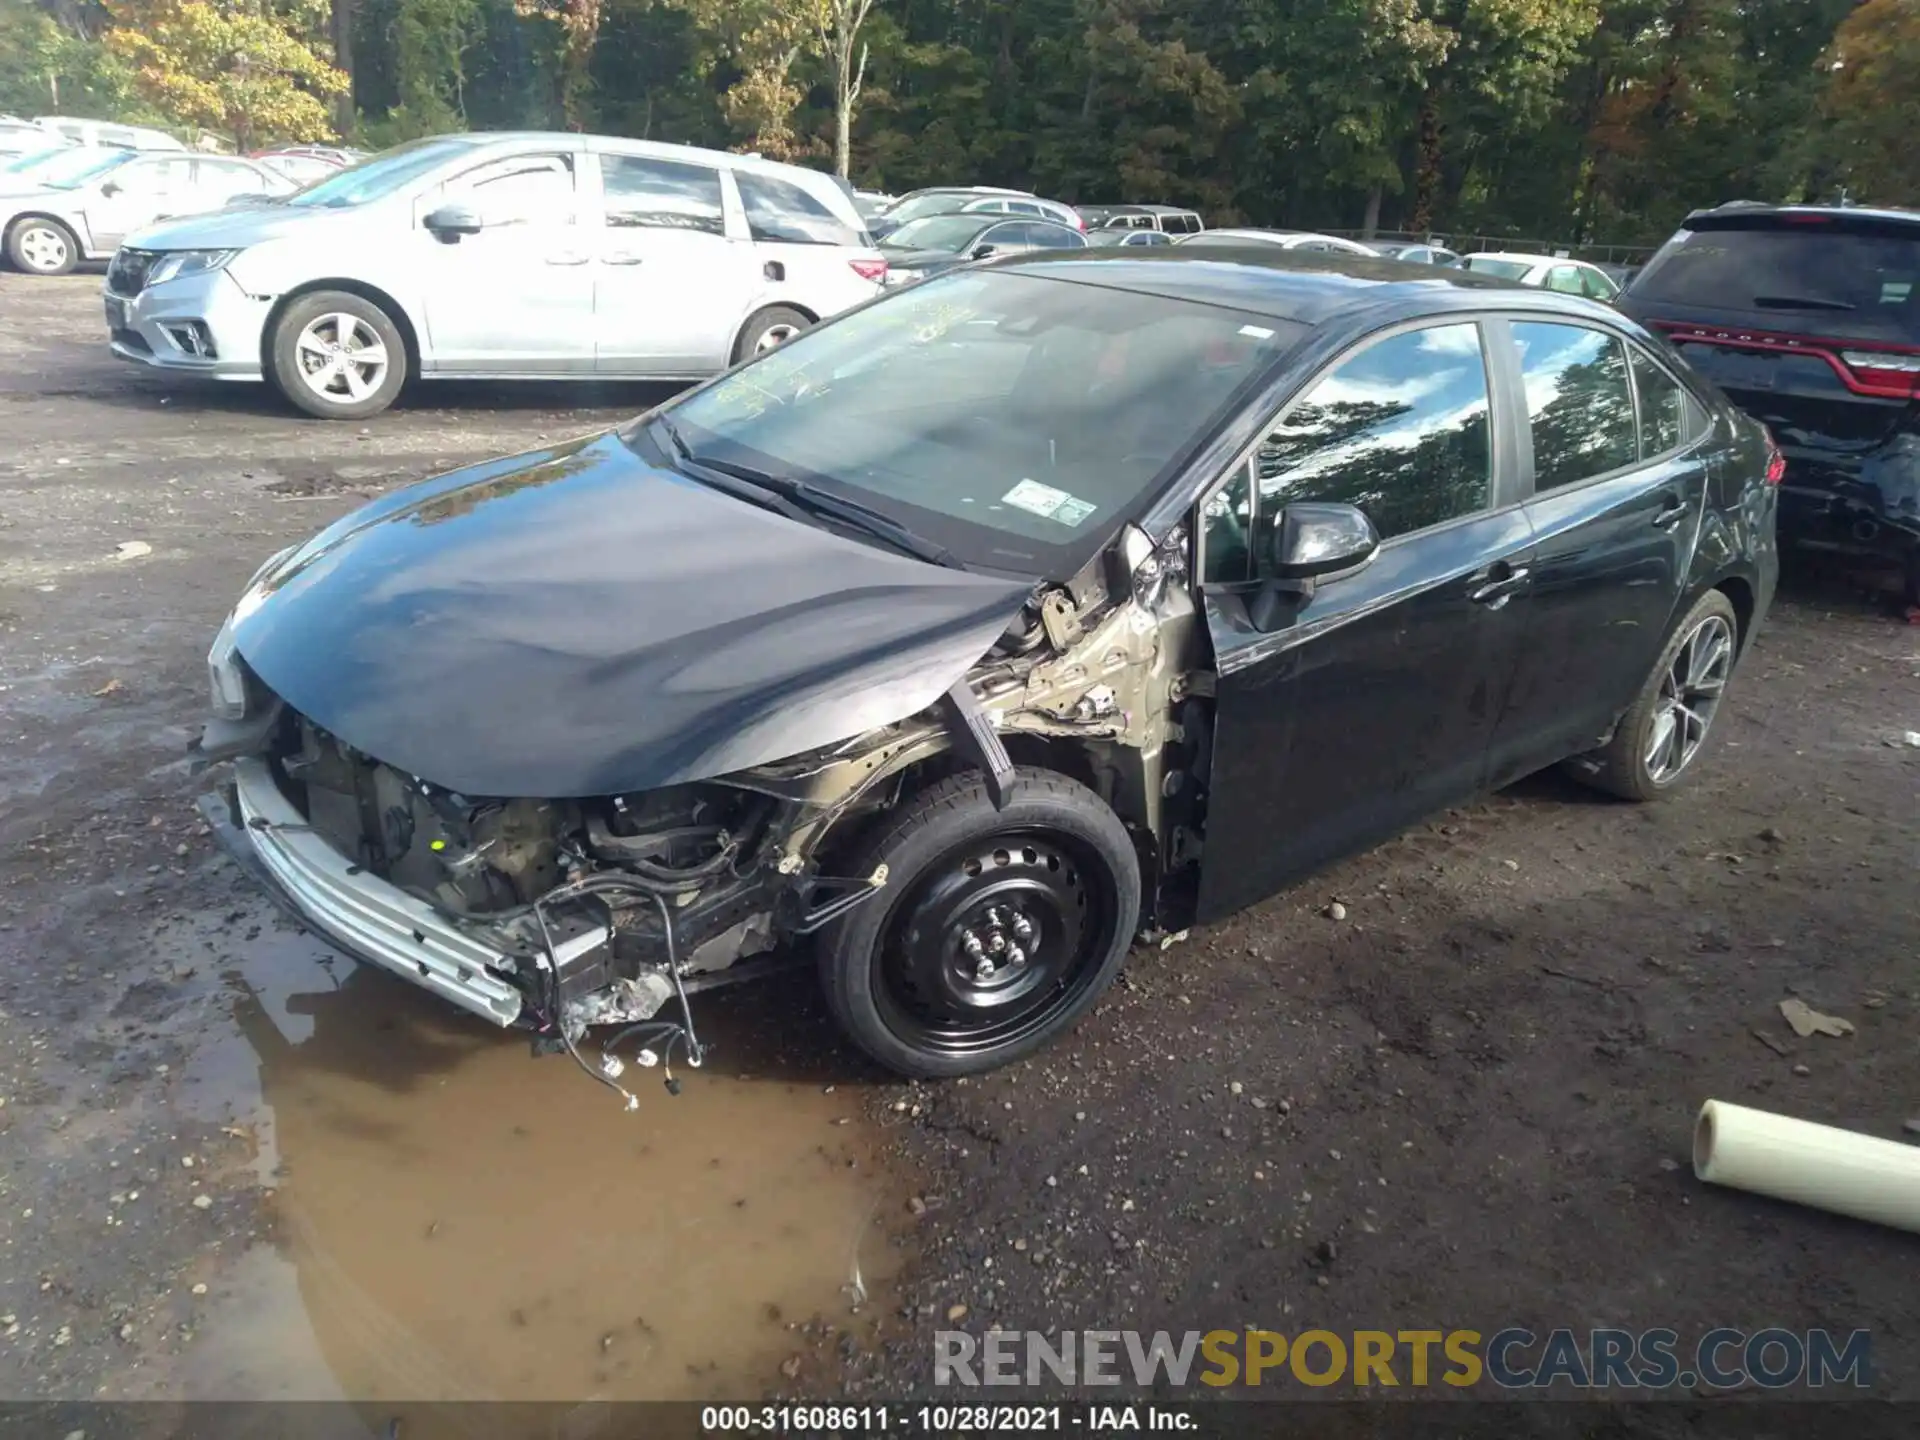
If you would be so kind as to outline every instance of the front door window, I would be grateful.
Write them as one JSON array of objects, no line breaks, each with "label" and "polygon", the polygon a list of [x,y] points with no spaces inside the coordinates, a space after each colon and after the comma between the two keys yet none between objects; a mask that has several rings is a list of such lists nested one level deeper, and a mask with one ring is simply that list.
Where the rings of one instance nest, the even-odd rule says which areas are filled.
[{"label": "front door window", "polygon": [[1265,515],[1298,500],[1352,503],[1367,514],[1384,540],[1476,513],[1488,505],[1492,478],[1488,379],[1478,325],[1467,323],[1412,330],[1369,345],[1316,383],[1287,410],[1254,454],[1252,495],[1245,475],[1236,477],[1203,507],[1206,580],[1245,580],[1254,575],[1252,538]]}]

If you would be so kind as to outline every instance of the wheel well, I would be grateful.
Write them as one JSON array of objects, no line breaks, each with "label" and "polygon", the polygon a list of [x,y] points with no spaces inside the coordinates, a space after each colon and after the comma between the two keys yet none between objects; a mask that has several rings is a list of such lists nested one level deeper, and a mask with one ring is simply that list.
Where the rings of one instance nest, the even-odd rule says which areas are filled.
[{"label": "wheel well", "polygon": [[1739,647],[1743,651],[1751,628],[1755,605],[1754,593],[1749,583],[1741,577],[1731,576],[1723,579],[1714,587],[1727,597],[1735,612]]},{"label": "wheel well", "polygon": [[387,293],[374,286],[355,280],[336,278],[303,283],[278,298],[269,313],[262,334],[262,359],[270,366],[273,337],[283,314],[292,303],[310,294],[325,291],[336,291],[355,295],[380,308],[393,322],[400,332],[406,351],[409,378],[421,375],[421,357],[418,337],[413,324],[405,309]]},{"label": "wheel well", "polygon": [[788,301],[777,301],[757,307],[743,320],[736,331],[733,347],[736,351],[748,330],[761,316],[772,310],[779,309],[792,310],[805,317],[809,325],[818,324],[820,317],[807,306]]},{"label": "wheel well", "polygon": [[4,234],[9,237],[24,223],[35,221],[45,222],[58,228],[79,246],[79,236],[73,225],[57,216],[41,212],[25,212],[15,216],[7,225]]}]

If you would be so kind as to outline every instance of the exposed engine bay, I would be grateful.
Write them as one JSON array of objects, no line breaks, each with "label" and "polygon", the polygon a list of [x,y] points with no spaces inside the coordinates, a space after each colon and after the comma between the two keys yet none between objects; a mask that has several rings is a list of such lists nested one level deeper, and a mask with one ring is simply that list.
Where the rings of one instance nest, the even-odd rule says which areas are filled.
[{"label": "exposed engine bay", "polygon": [[[1205,634],[1186,583],[1186,534],[1177,531],[1159,546],[1132,528],[1068,586],[1039,588],[997,644],[929,710],[803,755],[706,780],[589,799],[477,798],[448,791],[363,754],[284,705],[262,748],[286,797],[333,851],[463,927],[484,931],[513,968],[501,977],[524,997],[517,1023],[533,1030],[536,1048],[570,1053],[582,1068],[635,1103],[619,1079],[629,1063],[661,1067],[673,1092],[675,1051],[691,1067],[703,1060],[689,995],[770,969],[778,946],[817,932],[886,889],[886,865],[862,867],[860,836],[915,788],[964,770],[981,771],[993,796],[1016,763],[1062,771],[1090,787],[1127,826],[1147,878],[1140,928],[1181,928],[1201,847],[1212,723]],[[592,1062],[580,1050],[587,1030],[620,1026]]]}]

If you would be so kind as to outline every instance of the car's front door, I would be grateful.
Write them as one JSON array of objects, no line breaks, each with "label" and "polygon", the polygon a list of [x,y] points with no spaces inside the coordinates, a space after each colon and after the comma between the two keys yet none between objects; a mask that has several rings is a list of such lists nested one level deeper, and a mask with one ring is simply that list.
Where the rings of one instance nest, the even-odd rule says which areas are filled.
[{"label": "car's front door", "polygon": [[[584,201],[576,151],[528,152],[484,162],[416,199],[411,235],[423,295],[428,345],[423,367],[427,372],[518,375],[562,375],[590,372],[593,358],[593,279],[594,217]],[[425,224],[430,216],[456,209],[471,211],[482,225],[476,234],[435,233]]]},{"label": "car's front door", "polygon": [[1527,423],[1519,428],[1532,495],[1525,508],[1536,539],[1527,563],[1532,573],[1527,639],[1508,706],[1494,741],[1490,783],[1498,785],[1598,744],[1644,682],[1665,642],[1702,523],[1710,476],[1702,445],[1704,417],[1674,377],[1637,346],[1608,330],[1569,321],[1517,320],[1494,329],[1494,344],[1512,344]]},{"label": "car's front door", "polygon": [[663,378],[707,374],[726,367],[744,304],[762,281],[756,250],[739,218],[730,218],[721,170],[709,165],[636,154],[602,153],[599,158],[606,229],[596,265],[596,369],[601,373]]},{"label": "car's front door", "polygon": [[[1495,422],[1482,326],[1457,320],[1398,331],[1366,342],[1289,403],[1247,464],[1201,502],[1198,524],[1202,589],[1216,664],[1216,716],[1199,905],[1206,920],[1248,904],[1324,863],[1379,840],[1426,813],[1469,796],[1483,784],[1488,746],[1518,657],[1525,605],[1524,553],[1531,539]],[[1373,522],[1384,543],[1370,564],[1325,580],[1269,630],[1256,629],[1248,591],[1261,577],[1260,537],[1278,508],[1300,501],[1339,501],[1357,505]]]},{"label": "car's front door", "polygon": [[123,243],[129,233],[177,211],[173,208],[191,195],[191,160],[184,156],[135,159],[112,170],[95,185],[83,208],[94,252],[110,252]]}]

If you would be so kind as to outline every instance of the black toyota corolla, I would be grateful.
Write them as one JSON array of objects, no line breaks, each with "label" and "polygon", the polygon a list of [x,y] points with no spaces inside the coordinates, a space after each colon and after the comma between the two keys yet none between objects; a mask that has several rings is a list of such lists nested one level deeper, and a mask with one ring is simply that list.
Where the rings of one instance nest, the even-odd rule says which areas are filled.
[{"label": "black toyota corolla", "polygon": [[573,1057],[610,1084],[626,1062],[699,1058],[693,993],[788,962],[810,937],[830,1009],[863,1051],[908,1075],[958,1076],[1030,1053],[1093,1005],[1136,938],[1215,919],[1441,808],[1553,763],[1630,800],[1656,799],[1693,774],[1733,673],[1772,599],[1778,455],[1766,433],[1616,310],[1459,272],[1337,257],[1091,250],[976,267],[873,302],[687,393],[614,433],[456,472],[380,499],[263,566],[214,642],[205,759],[234,762],[220,816],[238,852],[304,917],[347,950]]}]

